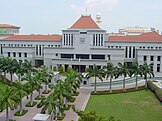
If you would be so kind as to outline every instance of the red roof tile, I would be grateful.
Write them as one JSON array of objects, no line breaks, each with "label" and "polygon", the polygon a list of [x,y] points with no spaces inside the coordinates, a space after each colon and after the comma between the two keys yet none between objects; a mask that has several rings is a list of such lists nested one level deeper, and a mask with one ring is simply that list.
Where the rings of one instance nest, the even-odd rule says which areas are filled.
[{"label": "red roof tile", "polygon": [[0,24],[0,28],[20,28],[20,27],[7,24]]},{"label": "red roof tile", "polygon": [[62,36],[61,38],[61,35],[13,35],[15,36],[11,36],[6,38],[0,39],[3,40],[61,40]]},{"label": "red roof tile", "polygon": [[99,27],[96,23],[91,17],[92,16],[83,16],[83,15],[69,28],[74,29],[99,29]]},{"label": "red roof tile", "polygon": [[108,41],[113,42],[162,42],[162,35],[157,34],[159,33],[153,32],[147,32],[149,33],[144,33],[140,35],[130,36],[108,36]]}]

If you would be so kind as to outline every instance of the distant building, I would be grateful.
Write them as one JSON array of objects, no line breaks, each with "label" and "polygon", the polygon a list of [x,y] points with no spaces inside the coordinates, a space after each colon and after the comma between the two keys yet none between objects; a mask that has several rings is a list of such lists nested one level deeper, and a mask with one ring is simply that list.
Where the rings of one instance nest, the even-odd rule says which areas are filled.
[{"label": "distant building", "polygon": [[0,24],[0,38],[3,38],[14,35],[19,34],[19,31],[20,27],[15,26],[7,24]]},{"label": "distant building", "polygon": [[66,70],[68,66],[81,71],[84,71],[86,67],[91,69],[95,63],[99,68],[105,67],[107,62],[111,62],[116,66],[120,61],[121,63],[125,62],[129,64],[136,60],[142,65],[145,60],[149,64],[151,64],[151,67],[154,72],[162,72],[162,35],[160,35],[155,31],[151,29],[139,28],[129,28],[121,30],[119,32],[126,34],[121,36],[117,35],[116,36],[108,35],[106,30],[104,30],[93,20],[91,16],[87,15],[82,15],[71,27],[62,31],[62,35],[16,35],[0,39],[0,56],[9,57],[19,60],[27,60],[32,61],[33,65],[38,66],[43,64],[49,67],[52,65],[58,68],[62,65]]},{"label": "distant building", "polygon": [[116,36],[127,36],[138,35],[149,32],[155,32],[159,33],[159,31],[154,28],[144,27],[134,26],[136,27],[128,27],[121,29],[119,29],[118,33],[109,33],[109,35]]}]

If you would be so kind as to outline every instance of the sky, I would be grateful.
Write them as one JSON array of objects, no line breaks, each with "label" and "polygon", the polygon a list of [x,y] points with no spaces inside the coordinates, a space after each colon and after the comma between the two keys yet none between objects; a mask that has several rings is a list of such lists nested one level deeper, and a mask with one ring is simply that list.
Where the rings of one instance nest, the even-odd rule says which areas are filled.
[{"label": "sky", "polygon": [[87,9],[87,13],[91,15],[95,21],[98,11],[101,15],[102,19],[101,17],[102,22],[101,27],[109,32],[117,32],[121,28],[135,26],[149,27],[153,27],[161,31],[162,31],[162,0],[0,0],[0,24],[12,24],[21,27],[20,34],[61,34],[62,30],[69,28],[76,20],[80,18],[80,16],[86,14],[86,7]]}]

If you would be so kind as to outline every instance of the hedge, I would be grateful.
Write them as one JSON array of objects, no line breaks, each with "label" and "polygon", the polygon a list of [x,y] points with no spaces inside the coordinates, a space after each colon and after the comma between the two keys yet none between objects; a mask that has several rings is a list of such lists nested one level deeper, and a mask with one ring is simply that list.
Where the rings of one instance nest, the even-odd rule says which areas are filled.
[{"label": "hedge", "polygon": [[144,86],[140,86],[142,87],[138,87],[138,89],[134,88],[130,88],[125,90],[112,90],[112,92],[111,92],[108,90],[102,91],[98,91],[95,93],[94,91],[90,93],[92,94],[90,95],[103,95],[112,94],[116,94],[125,93],[138,91],[146,89]]},{"label": "hedge", "polygon": [[159,100],[161,103],[162,101],[162,90],[154,84],[152,83],[154,82],[148,81],[148,87],[156,96]]}]

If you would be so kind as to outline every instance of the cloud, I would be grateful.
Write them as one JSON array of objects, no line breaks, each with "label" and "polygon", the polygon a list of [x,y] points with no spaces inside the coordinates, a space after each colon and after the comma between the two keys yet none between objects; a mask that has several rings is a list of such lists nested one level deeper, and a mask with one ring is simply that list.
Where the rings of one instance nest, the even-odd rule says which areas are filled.
[{"label": "cloud", "polygon": [[73,4],[72,3],[71,8],[77,12],[78,14],[85,13],[86,6],[88,9],[88,11],[92,11],[96,9],[101,10],[99,11],[106,10],[111,10],[119,4],[119,0],[85,0],[85,2],[84,3],[80,5]]}]

